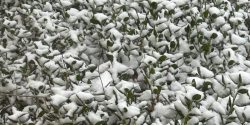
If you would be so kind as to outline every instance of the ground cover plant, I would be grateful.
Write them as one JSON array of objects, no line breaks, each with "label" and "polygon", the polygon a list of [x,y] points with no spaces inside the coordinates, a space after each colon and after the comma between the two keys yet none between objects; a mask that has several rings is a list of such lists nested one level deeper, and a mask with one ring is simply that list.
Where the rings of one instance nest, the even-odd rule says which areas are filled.
[{"label": "ground cover plant", "polygon": [[250,99],[249,95],[250,83],[250,9],[249,0],[119,0],[0,0],[0,124],[53,125],[167,125],[250,125]]}]

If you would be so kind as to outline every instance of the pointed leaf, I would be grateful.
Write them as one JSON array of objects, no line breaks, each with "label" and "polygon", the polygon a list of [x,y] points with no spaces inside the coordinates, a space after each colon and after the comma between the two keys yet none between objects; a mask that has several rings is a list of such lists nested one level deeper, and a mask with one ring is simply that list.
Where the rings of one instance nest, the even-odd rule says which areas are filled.
[{"label": "pointed leaf", "polygon": [[196,94],[192,97],[192,101],[193,100],[197,101],[201,99],[201,95],[200,94]]}]

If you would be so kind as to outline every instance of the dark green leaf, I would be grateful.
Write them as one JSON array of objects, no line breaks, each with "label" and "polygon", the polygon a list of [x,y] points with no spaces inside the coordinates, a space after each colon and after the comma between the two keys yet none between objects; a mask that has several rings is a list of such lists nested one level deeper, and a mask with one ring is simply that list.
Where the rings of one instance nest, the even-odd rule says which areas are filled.
[{"label": "dark green leaf", "polygon": [[196,82],[194,78],[192,81],[192,87],[193,85],[196,89]]},{"label": "dark green leaf", "polygon": [[228,63],[228,65],[232,65],[236,62],[234,60],[230,60]]},{"label": "dark green leaf", "polygon": [[155,69],[153,68],[150,69],[150,74],[155,74]]},{"label": "dark green leaf", "polygon": [[149,84],[149,81],[147,77],[145,75],[144,78],[144,82],[147,84]]},{"label": "dark green leaf", "polygon": [[172,64],[171,67],[174,67],[172,68],[177,69],[178,67],[178,65],[176,64]]},{"label": "dark green leaf", "polygon": [[236,11],[239,11],[240,7],[241,6],[237,4],[235,8]]},{"label": "dark green leaf", "polygon": [[192,101],[193,100],[197,101],[201,99],[201,95],[200,94],[196,94],[192,97]]},{"label": "dark green leaf", "polygon": [[123,107],[123,111],[126,112],[129,110],[125,107],[124,109]]},{"label": "dark green leaf", "polygon": [[210,38],[214,39],[218,37],[217,33],[213,33]]},{"label": "dark green leaf", "polygon": [[189,46],[189,49],[192,50],[194,49],[194,46]]},{"label": "dark green leaf", "polygon": [[224,75],[222,75],[222,82],[225,86],[226,83],[225,82]]},{"label": "dark green leaf", "polygon": [[192,19],[191,23],[191,27],[195,26],[196,23],[194,19]]},{"label": "dark green leaf", "polygon": [[110,60],[112,63],[113,61],[113,55],[107,54],[106,55],[109,61]]},{"label": "dark green leaf", "polygon": [[110,46],[108,47],[113,46],[114,43],[109,40],[107,42],[107,46]]},{"label": "dark green leaf", "polygon": [[66,11],[65,16],[67,18],[71,17],[70,16]]},{"label": "dark green leaf", "polygon": [[129,20],[129,17],[126,17],[122,20],[125,22]]},{"label": "dark green leaf", "polygon": [[169,10],[169,15],[171,15],[175,13],[175,10],[173,9],[171,10]]},{"label": "dark green leaf", "polygon": [[242,83],[242,78],[240,73],[239,76],[239,82]]},{"label": "dark green leaf", "polygon": [[170,44],[170,48],[174,48],[176,44],[174,41],[171,41]]},{"label": "dark green leaf", "polygon": [[197,67],[198,74],[201,76],[201,74],[200,67]]},{"label": "dark green leaf", "polygon": [[203,14],[203,15],[206,19],[208,17],[209,11],[207,9]]},{"label": "dark green leaf", "polygon": [[239,88],[238,93],[244,94],[248,93],[248,90],[246,89],[240,89]]},{"label": "dark green leaf", "polygon": [[189,34],[191,31],[191,29],[189,25],[185,28],[185,31]]},{"label": "dark green leaf", "polygon": [[93,17],[90,21],[91,23],[96,24],[100,24],[100,22],[96,19]]},{"label": "dark green leaf", "polygon": [[88,79],[87,84],[92,84],[91,80],[89,80]]},{"label": "dark green leaf", "polygon": [[92,72],[98,67],[96,66],[92,66],[87,69],[91,70],[89,71]]},{"label": "dark green leaf", "polygon": [[232,47],[231,49],[233,50],[237,50],[239,48],[237,47]]},{"label": "dark green leaf", "polygon": [[167,59],[168,58],[164,55],[163,55],[157,60],[161,63]]},{"label": "dark green leaf", "polygon": [[78,74],[77,76],[76,74],[76,79],[77,81],[81,81],[82,80],[82,76]]},{"label": "dark green leaf", "polygon": [[154,9],[157,9],[157,3],[156,2],[152,2],[150,6]]},{"label": "dark green leaf", "polygon": [[210,43],[206,43],[204,44],[203,44],[201,48],[203,52],[204,50],[205,54],[208,54],[209,51],[211,46]]},{"label": "dark green leaf", "polygon": [[158,89],[154,88],[156,89],[153,89],[153,93],[156,94],[158,94]]}]

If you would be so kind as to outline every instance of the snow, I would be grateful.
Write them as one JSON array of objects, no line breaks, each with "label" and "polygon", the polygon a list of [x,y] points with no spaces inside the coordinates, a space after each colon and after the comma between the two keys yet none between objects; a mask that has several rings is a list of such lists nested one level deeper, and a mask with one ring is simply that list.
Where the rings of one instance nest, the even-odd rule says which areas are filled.
[{"label": "snow", "polygon": [[60,0],[61,4],[63,7],[67,7],[73,4],[72,3],[70,0]]},{"label": "snow", "polygon": [[[226,124],[230,125],[246,124],[250,121],[249,108],[250,101],[249,92],[244,93],[243,89],[249,90],[250,63],[249,58],[249,0],[225,0],[205,1],[201,3],[197,0],[152,0],[148,1],[138,0],[77,0],[37,1],[23,1],[5,0],[1,5],[0,32],[1,36],[0,41],[0,104],[1,114],[0,123],[7,124],[98,124],[102,122],[108,124],[142,124],[162,125],[185,124],[189,125],[198,124],[217,125]],[[217,38],[211,38],[215,33]],[[211,46],[204,46],[207,42]],[[92,21],[97,19],[97,23]],[[165,55],[166,59],[162,60]],[[233,112],[229,112],[233,108]]]},{"label": "snow", "polygon": [[229,75],[232,80],[237,83],[240,83],[240,78],[239,78],[241,75],[242,83],[243,84],[250,84],[250,76],[249,78],[250,73],[241,71],[240,72],[236,72],[232,73]]},{"label": "snow", "polygon": [[61,95],[52,95],[51,97],[52,101],[51,101],[53,105],[58,106],[59,106],[67,100],[67,98]]},{"label": "snow", "polygon": [[178,6],[180,6],[185,4],[189,1],[187,0],[171,0]]},{"label": "snow", "polygon": [[122,80],[122,81],[117,84],[116,86],[120,91],[125,92],[126,92],[126,89],[130,90],[135,89],[140,90],[139,84],[134,83]]},{"label": "snow", "polygon": [[187,83],[191,85],[193,82],[194,81],[196,85],[197,88],[200,88],[203,84],[205,80],[198,77],[188,77],[186,80]]},{"label": "snow", "polygon": [[35,89],[40,89],[38,88],[45,85],[46,84],[40,81],[38,81],[30,80],[28,84],[28,87]]},{"label": "snow", "polygon": [[53,11],[52,5],[48,2],[46,2],[43,9],[45,11]]},{"label": "snow", "polygon": [[102,93],[103,93],[103,89],[105,89],[108,85],[109,87],[109,82],[110,84],[113,80],[111,74],[107,71],[103,72],[105,73],[100,74],[100,79],[99,77],[92,80],[91,79],[92,84],[90,89],[95,93],[97,94]]},{"label": "snow", "polygon": [[187,123],[187,125],[193,125],[199,123],[199,119],[196,117],[192,117]]},{"label": "snow", "polygon": [[131,105],[132,106],[127,106],[126,102],[121,100],[118,104],[118,106],[119,110],[123,112],[123,117],[127,118],[131,118],[132,117],[140,114],[140,109],[136,107]]},{"label": "snow", "polygon": [[94,97],[91,93],[83,92],[79,92],[75,94],[71,96],[70,95],[70,99],[76,102],[78,101],[82,102],[87,101],[92,101]]},{"label": "snow", "polygon": [[223,106],[222,108],[222,105],[218,102],[214,102],[211,107],[212,109],[222,115],[225,115],[226,114],[226,110],[225,110]]},{"label": "snow", "polygon": [[188,109],[182,104],[180,100],[176,101],[175,100],[174,105],[175,109],[179,111],[185,116],[188,114]]},{"label": "snow", "polygon": [[92,111],[88,113],[88,118],[92,124],[96,124],[98,122],[102,121],[102,118],[98,115],[96,114]]},{"label": "snow", "polygon": [[109,30],[112,35],[117,39],[121,39],[123,36],[117,29],[113,28]]},{"label": "snow", "polygon": [[213,14],[220,15],[220,10],[218,8],[214,7],[210,7],[209,9],[209,13],[212,15]]},{"label": "snow", "polygon": [[248,95],[244,94],[240,94],[236,97],[235,102],[235,104],[238,106],[245,106],[250,104],[250,100]]},{"label": "snow", "polygon": [[232,43],[236,44],[237,45],[241,45],[247,43],[247,39],[245,38],[243,38],[237,35],[233,34],[232,33],[231,40],[232,38]]},{"label": "snow", "polygon": [[[200,73],[201,77],[210,78],[214,76],[214,73],[213,72],[209,70],[205,67],[200,66],[199,68],[200,70],[201,75]],[[197,69],[198,71],[198,68]]]},{"label": "snow", "polygon": [[24,112],[18,111],[16,107],[12,107],[12,110],[13,114],[9,116],[8,115],[8,119],[12,119],[10,120],[17,122],[19,121],[24,122],[28,120],[29,118],[29,114],[26,112]]},{"label": "snow", "polygon": [[103,4],[107,3],[107,0],[94,0],[95,4],[98,6],[105,5]]},{"label": "snow", "polygon": [[93,15],[95,16],[94,17],[100,22],[102,22],[102,21],[107,19],[108,17],[102,13],[97,13]]}]

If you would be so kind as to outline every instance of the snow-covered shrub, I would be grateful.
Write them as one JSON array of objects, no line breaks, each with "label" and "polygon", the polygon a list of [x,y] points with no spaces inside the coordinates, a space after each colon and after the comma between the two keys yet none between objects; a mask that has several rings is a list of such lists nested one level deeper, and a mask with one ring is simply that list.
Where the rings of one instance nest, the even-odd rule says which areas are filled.
[{"label": "snow-covered shrub", "polygon": [[7,124],[29,124],[44,125],[79,124],[96,125],[105,124],[109,125],[122,124],[140,125],[144,124],[163,125],[174,125],[178,124],[189,125],[219,125],[250,124],[249,106],[250,102],[249,91],[250,77],[250,40],[249,31],[250,27],[249,0],[243,0],[234,1],[228,0],[57,0],[53,1],[47,0],[40,0],[36,1],[30,0],[0,0],[0,119],[0,123]]}]

